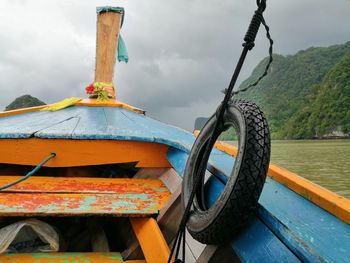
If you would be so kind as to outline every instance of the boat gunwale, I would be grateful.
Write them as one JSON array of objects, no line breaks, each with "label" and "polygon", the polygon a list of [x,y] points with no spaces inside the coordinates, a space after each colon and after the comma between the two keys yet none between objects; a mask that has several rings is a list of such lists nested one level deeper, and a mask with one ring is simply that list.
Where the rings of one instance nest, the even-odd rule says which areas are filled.
[{"label": "boat gunwale", "polygon": [[[98,99],[81,99],[83,100],[77,102],[70,106],[78,106],[99,107],[117,107],[121,108],[137,113],[141,114],[145,114],[146,111],[143,110],[130,105],[126,103],[115,100],[101,101],[96,100]],[[4,117],[11,116],[38,111],[43,110],[47,107],[54,105],[52,104],[46,104],[48,105],[43,105],[23,108],[6,111],[0,111],[0,117]]]},{"label": "boat gunwale", "polygon": [[[283,185],[294,192],[300,195],[309,201],[322,208],[344,222],[350,225],[350,200],[325,188],[302,177],[284,168],[282,168],[277,165],[270,163],[268,171],[268,176],[279,183]],[[215,148],[226,153],[227,154],[234,157],[236,156],[238,149],[234,146],[224,142],[218,142],[215,144]],[[198,137],[199,131],[195,131],[194,135]]]}]

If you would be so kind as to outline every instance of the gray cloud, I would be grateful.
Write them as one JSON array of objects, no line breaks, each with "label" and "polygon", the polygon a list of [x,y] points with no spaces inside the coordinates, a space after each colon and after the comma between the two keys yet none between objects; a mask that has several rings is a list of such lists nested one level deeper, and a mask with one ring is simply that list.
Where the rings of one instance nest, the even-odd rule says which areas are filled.
[{"label": "gray cloud", "polygon": [[[24,94],[30,94],[50,103],[68,97],[75,96],[84,97],[84,87],[93,80],[95,49],[95,27],[96,21],[95,6],[114,5],[125,6],[126,16],[122,33],[127,45],[130,57],[129,64],[116,64],[115,82],[117,86],[117,93],[120,100],[144,109],[157,119],[192,130],[195,117],[211,115],[222,96],[220,90],[226,88],[241,50],[242,39],[255,8],[255,1],[234,0],[206,1],[193,0],[145,1],[39,1],[15,1],[0,1],[0,108],[3,108],[15,98]],[[266,19],[270,25],[275,42],[275,53],[291,54],[311,46],[324,46],[349,41],[350,35],[349,19],[350,4],[347,0],[330,1],[322,0],[283,0],[279,1],[268,1]],[[267,43],[261,30],[256,43],[256,47],[249,55],[240,79],[247,77],[258,62],[267,55]]]}]

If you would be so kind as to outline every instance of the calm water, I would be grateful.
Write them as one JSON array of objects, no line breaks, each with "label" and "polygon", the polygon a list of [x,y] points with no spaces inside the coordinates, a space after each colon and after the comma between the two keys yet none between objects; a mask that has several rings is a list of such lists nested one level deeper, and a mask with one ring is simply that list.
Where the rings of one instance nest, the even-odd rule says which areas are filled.
[{"label": "calm water", "polygon": [[324,187],[350,199],[350,140],[285,140],[281,141],[272,141],[272,149],[271,162],[283,167]]}]

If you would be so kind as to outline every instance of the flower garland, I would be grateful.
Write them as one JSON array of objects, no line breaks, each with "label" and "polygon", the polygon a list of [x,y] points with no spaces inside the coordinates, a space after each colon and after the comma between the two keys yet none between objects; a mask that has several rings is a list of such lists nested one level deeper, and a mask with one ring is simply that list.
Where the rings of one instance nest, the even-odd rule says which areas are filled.
[{"label": "flower garland", "polygon": [[99,100],[102,101],[107,100],[111,98],[115,98],[115,94],[114,87],[113,83],[99,82],[94,82],[86,87],[86,93],[92,96],[96,96],[98,101]]}]

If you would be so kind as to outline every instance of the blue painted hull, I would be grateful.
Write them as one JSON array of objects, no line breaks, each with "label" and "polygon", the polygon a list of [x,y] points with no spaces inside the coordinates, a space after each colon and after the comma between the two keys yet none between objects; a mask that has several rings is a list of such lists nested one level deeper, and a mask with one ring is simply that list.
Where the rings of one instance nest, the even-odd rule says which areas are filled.
[{"label": "blue painted hull", "polygon": [[[230,245],[235,252],[243,262],[350,262],[350,226],[316,205],[284,186],[270,178],[268,178],[259,201],[259,210],[248,226],[232,239]],[[195,138],[192,134],[172,126],[160,122],[143,115],[134,113],[125,109],[108,107],[94,107],[74,106],[58,112],[36,112],[0,118],[0,138],[28,138],[33,137],[45,139],[61,139],[100,140],[130,140],[161,143],[169,146],[167,159],[180,176],[182,176],[188,155]],[[210,166],[217,175],[225,179],[229,174],[234,162],[234,158],[219,150],[214,150],[210,159]],[[224,188],[223,182],[212,177],[206,185],[208,203],[213,203]]]}]

